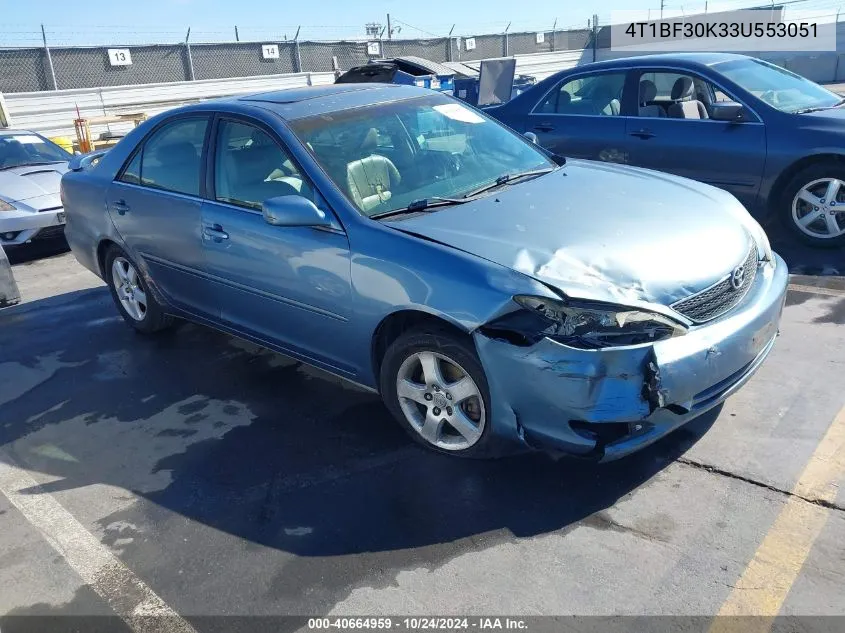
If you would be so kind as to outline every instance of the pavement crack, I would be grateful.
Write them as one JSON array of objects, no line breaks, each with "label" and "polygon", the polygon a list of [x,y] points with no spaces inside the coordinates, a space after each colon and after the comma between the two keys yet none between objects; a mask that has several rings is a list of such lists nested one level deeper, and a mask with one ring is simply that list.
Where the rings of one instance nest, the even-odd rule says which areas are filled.
[{"label": "pavement crack", "polygon": [[682,464],[716,474],[740,481],[790,497],[794,497],[811,504],[842,512],[845,512],[845,506],[823,499],[803,496],[787,490],[747,477],[722,469],[713,465],[686,458],[678,458],[676,461]]}]

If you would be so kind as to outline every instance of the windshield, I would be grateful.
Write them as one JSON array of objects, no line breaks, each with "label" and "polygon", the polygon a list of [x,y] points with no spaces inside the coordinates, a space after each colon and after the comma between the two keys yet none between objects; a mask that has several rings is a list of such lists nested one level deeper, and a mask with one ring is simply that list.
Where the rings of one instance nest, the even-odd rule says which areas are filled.
[{"label": "windshield", "polygon": [[423,199],[459,198],[504,176],[512,177],[523,172],[555,168],[555,164],[534,145],[478,112],[442,95],[433,94],[429,96],[347,110],[293,121],[291,127],[331,178],[363,214],[370,216],[388,213]]},{"label": "windshield", "polygon": [[71,155],[56,144],[36,134],[30,133],[23,133],[19,134],[8,134],[0,135],[0,169],[37,164],[56,162],[64,162],[70,160]]},{"label": "windshield", "polygon": [[756,59],[746,59],[718,65],[717,70],[734,82],[769,105],[785,112],[795,112],[807,109],[822,109],[834,107],[842,103],[842,98],[811,81],[784,69]]}]

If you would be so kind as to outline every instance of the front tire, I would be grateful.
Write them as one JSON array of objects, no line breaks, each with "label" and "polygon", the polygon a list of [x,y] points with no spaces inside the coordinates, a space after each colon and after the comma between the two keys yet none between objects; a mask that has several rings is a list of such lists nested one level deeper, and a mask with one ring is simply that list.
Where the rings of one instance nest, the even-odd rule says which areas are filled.
[{"label": "front tire", "polygon": [[837,248],[845,245],[845,166],[830,162],[812,165],[798,172],[787,185],[779,203],[779,214],[783,223],[797,239],[811,246],[823,248]]},{"label": "front tire", "polygon": [[400,335],[388,348],[384,356],[380,373],[381,394],[387,408],[414,440],[430,449],[443,453],[470,458],[488,457],[494,454],[490,399],[486,377],[473,347],[464,339],[444,330],[414,330]]},{"label": "front tire", "polygon": [[104,275],[117,308],[124,320],[137,331],[147,334],[154,333],[165,329],[172,325],[174,319],[165,313],[162,307],[155,299],[135,264],[123,250],[113,245],[106,254],[104,262]]}]

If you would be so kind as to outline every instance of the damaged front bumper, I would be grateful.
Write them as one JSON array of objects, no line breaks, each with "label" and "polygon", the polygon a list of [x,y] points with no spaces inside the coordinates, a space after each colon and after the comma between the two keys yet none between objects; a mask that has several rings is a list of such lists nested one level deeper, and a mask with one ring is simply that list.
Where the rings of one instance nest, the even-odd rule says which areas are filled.
[{"label": "damaged front bumper", "polygon": [[488,379],[497,431],[528,446],[610,461],[635,452],[724,401],[750,379],[773,347],[786,295],[788,280],[787,265],[775,254],[773,264],[764,264],[744,301],[720,319],[690,329],[686,334],[650,345],[592,350],[575,349],[545,338],[531,347],[522,347],[475,332],[476,345]]}]

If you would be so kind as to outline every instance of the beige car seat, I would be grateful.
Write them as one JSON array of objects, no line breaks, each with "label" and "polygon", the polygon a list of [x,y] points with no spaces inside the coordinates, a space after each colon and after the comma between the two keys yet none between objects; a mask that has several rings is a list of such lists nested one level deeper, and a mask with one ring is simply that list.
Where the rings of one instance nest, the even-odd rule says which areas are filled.
[{"label": "beige car seat", "polygon": [[[347,166],[347,183],[350,194],[357,205],[364,211],[369,211],[390,199],[393,191],[401,181],[401,175],[392,161],[386,157],[373,153],[364,158],[350,162]],[[361,150],[365,153],[370,152],[377,148],[378,138],[378,131],[372,127],[367,133],[360,145]]]},{"label": "beige car seat", "polygon": [[708,119],[709,117],[706,109],[703,103],[693,98],[694,94],[694,87],[693,80],[689,77],[679,77],[675,82],[671,92],[671,96],[673,103],[669,106],[668,111],[669,117],[687,119]]}]

